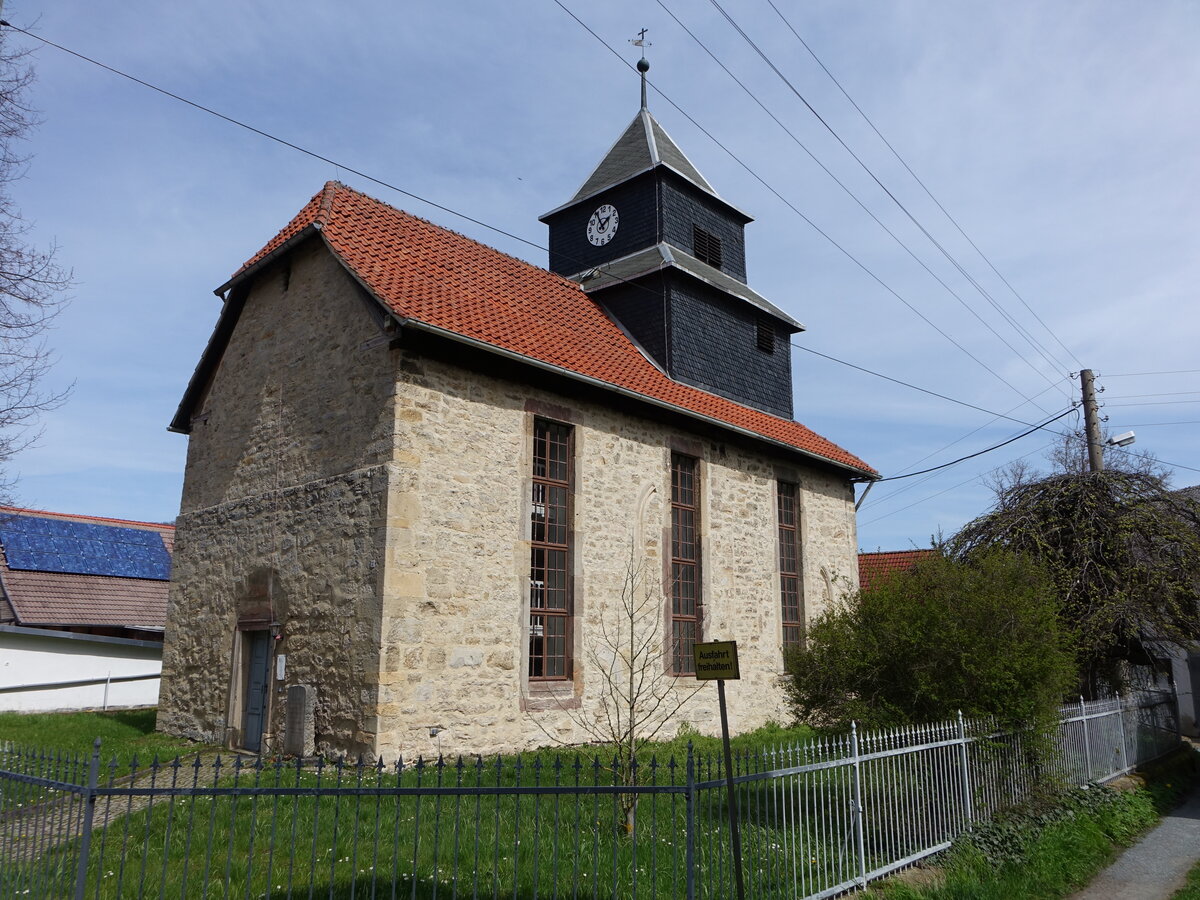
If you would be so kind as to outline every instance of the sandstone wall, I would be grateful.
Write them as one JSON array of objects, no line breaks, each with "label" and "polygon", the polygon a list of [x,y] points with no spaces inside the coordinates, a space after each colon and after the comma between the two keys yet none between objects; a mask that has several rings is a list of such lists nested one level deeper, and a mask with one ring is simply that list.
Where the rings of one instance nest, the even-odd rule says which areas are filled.
[{"label": "sandstone wall", "polygon": [[[636,561],[655,606],[646,626],[661,636],[667,583],[662,549],[669,538],[669,456],[672,448],[701,458],[704,640],[737,639],[743,679],[728,685],[732,727],[740,731],[787,718],[779,682],[782,666],[775,495],[777,477],[800,483],[806,612],[810,617],[828,601],[839,577],[857,580],[852,488],[823,469],[729,443],[711,440],[606,406],[512,383],[406,352],[396,402],[396,449],[390,481],[383,608],[384,653],[381,661],[377,750],[382,756],[501,751],[560,742],[585,742],[596,736],[587,725],[603,720],[601,670],[612,657],[602,638],[617,627],[628,562]],[[575,672],[571,683],[531,683],[525,675],[527,664],[531,434],[537,415],[573,424],[575,447],[574,541]],[[718,729],[715,684],[691,697],[663,734],[670,735],[684,720],[711,734]],[[693,690],[696,681],[675,679],[673,692]]]}]

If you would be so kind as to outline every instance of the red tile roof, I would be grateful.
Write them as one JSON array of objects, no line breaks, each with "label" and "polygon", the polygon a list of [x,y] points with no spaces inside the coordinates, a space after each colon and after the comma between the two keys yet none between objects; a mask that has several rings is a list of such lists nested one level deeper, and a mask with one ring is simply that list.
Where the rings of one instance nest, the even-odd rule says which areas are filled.
[{"label": "red tile roof", "polygon": [[873,583],[877,583],[898,572],[906,571],[923,559],[931,558],[938,552],[931,549],[919,550],[859,553],[859,582],[861,590],[865,590]]},{"label": "red tile roof", "polygon": [[336,182],[329,182],[274,239],[250,259],[225,287],[238,281],[289,241],[315,229],[345,266],[402,321],[464,337],[600,382],[611,387],[788,446],[871,477],[878,474],[862,460],[796,422],[777,417],[674,381],[652,364],[576,283],[397,209]]},{"label": "red tile roof", "polygon": [[[165,625],[169,581],[109,576],[10,570],[0,553],[0,583],[15,615],[18,624],[32,626],[101,626],[158,629]],[[108,524],[155,531],[161,535],[168,552],[172,552],[175,529],[174,525],[48,512],[0,506],[0,513]]]}]

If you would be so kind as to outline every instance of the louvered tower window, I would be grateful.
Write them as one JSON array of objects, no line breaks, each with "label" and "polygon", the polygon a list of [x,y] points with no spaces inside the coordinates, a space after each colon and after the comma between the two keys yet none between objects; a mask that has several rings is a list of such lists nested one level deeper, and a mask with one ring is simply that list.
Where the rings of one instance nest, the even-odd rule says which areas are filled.
[{"label": "louvered tower window", "polygon": [[717,236],[698,226],[693,225],[693,244],[694,256],[701,261],[719,269],[722,264],[722,252],[721,239]]},{"label": "louvered tower window", "polygon": [[759,317],[756,323],[756,345],[759,350],[768,353],[774,353],[776,340],[776,336],[773,324],[769,320],[764,317]]},{"label": "louvered tower window", "polygon": [[531,528],[529,651],[529,678],[534,679],[567,679],[571,673],[571,624],[572,602],[569,569],[571,546],[570,518],[572,486],[571,427],[537,418],[534,428]]}]

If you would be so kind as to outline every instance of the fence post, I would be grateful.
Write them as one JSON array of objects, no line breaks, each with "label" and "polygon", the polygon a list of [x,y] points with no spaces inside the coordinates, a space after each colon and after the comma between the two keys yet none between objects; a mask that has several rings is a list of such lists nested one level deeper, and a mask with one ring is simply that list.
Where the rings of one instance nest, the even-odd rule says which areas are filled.
[{"label": "fence post", "polygon": [[1084,698],[1080,694],[1079,699],[1083,737],[1087,782],[1090,783],[1094,780],[1093,775],[1092,760],[1090,748],[1090,740],[1088,726],[1087,712]]},{"label": "fence post", "polygon": [[686,765],[685,824],[685,887],[687,900],[696,900],[695,848],[695,825],[696,821],[695,808],[696,793],[695,784],[695,769],[693,747],[689,740]]},{"label": "fence post", "polygon": [[866,877],[867,869],[865,853],[864,816],[861,785],[861,765],[859,757],[859,746],[856,722],[851,722],[853,801],[853,821],[856,834],[856,846],[859,863],[859,874],[861,883],[864,887],[867,881]]},{"label": "fence post", "polygon": [[83,805],[83,820],[76,873],[74,896],[75,900],[83,900],[85,892],[87,869],[95,807],[100,759],[101,738],[97,737],[94,742],[93,753],[90,763],[87,784],[82,799]]},{"label": "fence post", "polygon": [[957,714],[958,736],[960,751],[960,765],[965,821],[968,831],[973,827],[973,801],[970,777],[968,766],[969,762],[967,747],[967,740],[964,717],[962,711],[958,710]]},{"label": "fence post", "polygon": [[1130,759],[1125,728],[1125,699],[1124,694],[1118,693],[1117,697],[1118,703],[1118,719],[1121,741],[1121,752],[1122,756],[1120,769],[1125,770],[1131,768]]}]

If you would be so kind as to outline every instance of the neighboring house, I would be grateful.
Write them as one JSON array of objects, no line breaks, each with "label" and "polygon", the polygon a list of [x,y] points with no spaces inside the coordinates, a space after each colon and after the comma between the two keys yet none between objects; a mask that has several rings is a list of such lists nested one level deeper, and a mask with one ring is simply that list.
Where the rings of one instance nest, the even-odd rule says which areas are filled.
[{"label": "neighboring house", "polygon": [[153,705],[157,698],[174,526],[0,507],[0,709],[41,710]]},{"label": "neighboring house", "polygon": [[[802,326],[746,285],[743,228],[750,218],[721,199],[643,107],[576,196],[548,214],[552,272],[537,268],[331,181],[218,291],[224,310],[171,426],[190,437],[167,628],[159,722],[167,731],[251,750],[278,750],[301,692],[315,693],[315,746],[323,752],[379,754],[497,751],[588,739],[571,715],[599,715],[604,686],[594,651],[603,629],[610,632],[631,563],[656,598],[651,622],[678,690],[692,687],[691,648],[695,640],[736,639],[743,680],[729,685],[735,730],[786,716],[780,682],[783,647],[800,643],[806,621],[828,598],[833,577],[855,578],[854,482],[878,477],[866,463],[793,420],[790,336]],[[714,689],[691,699],[666,733],[685,721],[711,733],[718,727]]]},{"label": "neighboring house", "polygon": [[933,557],[938,551],[931,549],[922,550],[866,552],[858,554],[858,573],[860,590],[865,590],[896,573],[908,570],[919,561]]}]

